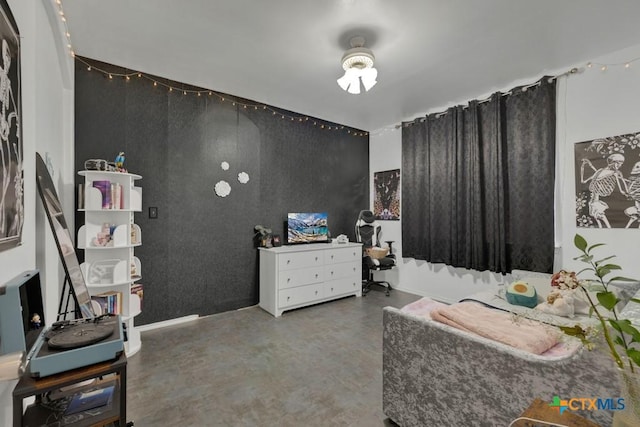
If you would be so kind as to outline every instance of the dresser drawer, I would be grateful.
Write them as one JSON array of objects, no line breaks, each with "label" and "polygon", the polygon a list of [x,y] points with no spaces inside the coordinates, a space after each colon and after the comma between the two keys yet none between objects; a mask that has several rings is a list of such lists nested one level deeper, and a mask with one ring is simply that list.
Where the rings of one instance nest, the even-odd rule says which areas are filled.
[{"label": "dresser drawer", "polygon": [[304,285],[316,283],[324,281],[324,267],[314,267],[312,268],[307,268],[292,270],[284,270],[279,272],[278,283],[279,289],[284,289]]},{"label": "dresser drawer", "polygon": [[362,249],[359,245],[359,247],[341,248],[333,248],[326,251],[325,256],[325,264],[342,263],[352,261],[356,261],[360,262],[362,258]]},{"label": "dresser drawer", "polygon": [[323,251],[305,251],[307,252],[284,253],[278,255],[278,267],[280,271],[294,269],[305,268],[317,266],[322,266],[324,263],[324,255]]},{"label": "dresser drawer", "polygon": [[303,304],[316,300],[324,298],[324,285],[322,283],[285,289],[279,291],[279,295],[278,300],[280,308]]},{"label": "dresser drawer", "polygon": [[361,262],[348,262],[346,263],[326,265],[324,271],[324,276],[327,281],[336,279],[354,277],[360,277],[361,273],[362,266]]},{"label": "dresser drawer", "polygon": [[362,286],[362,281],[358,276],[353,278],[346,278],[325,282],[325,296],[328,297],[344,294],[356,292],[360,290]]}]

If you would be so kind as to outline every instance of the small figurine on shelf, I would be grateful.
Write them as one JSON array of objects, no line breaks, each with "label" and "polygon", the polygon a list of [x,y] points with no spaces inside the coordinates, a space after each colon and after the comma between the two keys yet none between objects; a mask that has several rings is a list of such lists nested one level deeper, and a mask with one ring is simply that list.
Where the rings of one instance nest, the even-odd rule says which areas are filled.
[{"label": "small figurine on shelf", "polygon": [[257,225],[253,228],[256,232],[254,236],[257,240],[258,247],[272,247],[272,242],[271,238],[272,230],[261,225]]},{"label": "small figurine on shelf", "polygon": [[41,318],[39,314],[38,313],[34,313],[31,319],[31,326],[32,330],[36,330],[41,328]]},{"label": "small figurine on shelf", "polygon": [[117,172],[127,172],[127,171],[124,167],[125,157],[125,153],[121,151],[116,157],[115,160],[115,167]]}]

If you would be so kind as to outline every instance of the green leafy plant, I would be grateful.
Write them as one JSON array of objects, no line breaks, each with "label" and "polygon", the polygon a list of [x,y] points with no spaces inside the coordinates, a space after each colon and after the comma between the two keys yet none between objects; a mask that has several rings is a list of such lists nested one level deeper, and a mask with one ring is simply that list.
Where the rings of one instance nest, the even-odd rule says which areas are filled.
[{"label": "green leafy plant", "polygon": [[[597,317],[610,353],[618,367],[623,370],[628,369],[633,372],[640,367],[640,351],[632,345],[640,342],[640,331],[631,324],[630,320],[621,318],[616,307],[620,300],[610,287],[613,282],[630,281],[634,280],[621,276],[608,277],[623,269],[618,265],[611,262],[615,255],[609,256],[599,259],[593,254],[595,249],[606,245],[601,243],[589,245],[584,237],[576,233],[574,240],[574,246],[582,253],[574,258],[588,265],[573,276],[576,277],[589,272],[595,277],[585,280],[576,280],[577,286],[583,291],[590,306],[590,313]],[[591,344],[587,332],[579,326],[560,328],[566,333],[577,337],[587,344]],[[588,291],[596,291],[596,302]],[[640,303],[635,297],[630,299],[636,303]]]}]

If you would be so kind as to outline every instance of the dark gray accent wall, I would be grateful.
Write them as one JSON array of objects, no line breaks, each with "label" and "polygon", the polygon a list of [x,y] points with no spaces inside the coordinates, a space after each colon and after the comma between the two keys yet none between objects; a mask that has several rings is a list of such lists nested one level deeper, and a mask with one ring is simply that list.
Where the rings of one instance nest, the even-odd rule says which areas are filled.
[{"label": "dark gray accent wall", "polygon": [[[327,130],[313,125],[313,119],[301,122],[282,119],[267,110],[246,109],[214,96],[183,95],[182,91],[170,91],[144,78],[112,79],[76,60],[75,79],[75,162],[77,170],[81,170],[86,159],[97,158],[112,161],[120,150],[126,153],[126,168],[144,178],[137,183],[143,188],[143,210],[134,216],[142,231],[143,245],[135,250],[141,261],[144,290],[143,313],[135,319],[138,325],[194,314],[206,315],[258,304],[259,297],[257,276],[258,258],[253,238],[255,224],[270,226],[285,239],[284,224],[288,212],[327,212],[332,235],[344,233],[354,239],[354,224],[360,210],[369,208],[369,138],[347,134],[347,130]],[[231,194],[223,198],[216,195],[213,185],[222,179],[231,185]],[[95,66],[113,73],[132,71],[91,60]],[[239,172],[246,172],[251,180],[244,185],[238,181]],[[158,219],[148,218],[148,207],[158,207]],[[83,223],[83,216],[76,214],[76,228]],[[191,88],[181,83],[165,81],[172,86]],[[221,168],[222,161],[230,163],[228,171]],[[258,104],[239,98],[240,103]],[[287,116],[303,115],[284,111]]]}]

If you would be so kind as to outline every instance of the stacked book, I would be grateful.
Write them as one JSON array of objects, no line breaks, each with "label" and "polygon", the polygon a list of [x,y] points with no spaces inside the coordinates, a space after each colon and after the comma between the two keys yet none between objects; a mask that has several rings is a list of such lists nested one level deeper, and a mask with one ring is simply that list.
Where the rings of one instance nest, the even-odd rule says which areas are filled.
[{"label": "stacked book", "polygon": [[99,316],[107,313],[116,315],[117,314],[122,314],[122,293],[117,291],[108,291],[91,297],[94,310],[95,314]]},{"label": "stacked book", "polygon": [[116,182],[115,183],[108,180],[97,180],[93,182],[93,186],[101,191],[102,195],[102,209],[124,209],[124,201],[123,196],[122,185]]}]

